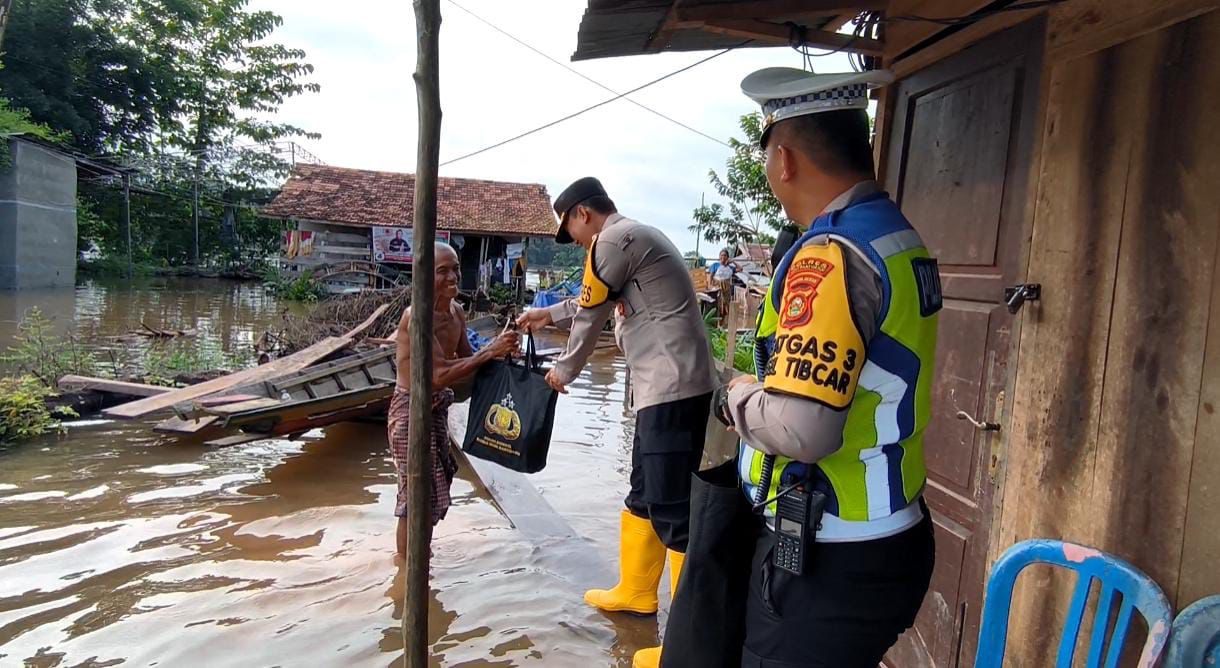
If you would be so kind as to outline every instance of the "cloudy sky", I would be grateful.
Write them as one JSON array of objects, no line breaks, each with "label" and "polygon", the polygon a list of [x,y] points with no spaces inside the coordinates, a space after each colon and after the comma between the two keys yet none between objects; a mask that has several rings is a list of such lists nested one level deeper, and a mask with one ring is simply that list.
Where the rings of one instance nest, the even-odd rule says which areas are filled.
[{"label": "cloudy sky", "polygon": [[[302,143],[331,166],[414,172],[417,122],[413,74],[416,49],[412,2],[400,0],[252,0],[252,8],[273,10],[285,19],[274,39],[307,52],[322,91],[287,101],[281,119],[323,134],[321,139]],[[553,198],[576,177],[599,176],[623,213],[663,229],[683,251],[695,248],[694,234],[686,230],[702,194],[716,202],[706,174],[711,167],[722,171],[729,149],[620,100],[508,145],[441,168],[441,175],[545,184]],[[610,97],[609,93],[550,62],[491,29],[446,0],[441,0],[442,162],[538,126]],[[570,63],[584,6],[583,0],[456,0],[463,7],[614,90],[625,91],[706,57],[712,52],[640,56]],[[738,135],[737,118],[755,109],[737,86],[750,71],[767,66],[801,67],[800,55],[787,47],[734,51],[632,95],[633,99],[719,139]],[[849,71],[847,60],[838,54],[816,60],[819,71]],[[700,250],[711,256],[706,242]]]}]

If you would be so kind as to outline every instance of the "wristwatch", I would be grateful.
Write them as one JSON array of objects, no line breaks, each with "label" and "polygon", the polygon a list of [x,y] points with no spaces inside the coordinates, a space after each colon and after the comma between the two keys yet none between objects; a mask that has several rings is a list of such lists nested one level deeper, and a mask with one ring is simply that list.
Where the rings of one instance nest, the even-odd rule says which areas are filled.
[{"label": "wristwatch", "polygon": [[712,411],[715,416],[719,421],[727,427],[733,427],[734,423],[728,405],[729,388],[728,385],[722,385],[714,391]]}]

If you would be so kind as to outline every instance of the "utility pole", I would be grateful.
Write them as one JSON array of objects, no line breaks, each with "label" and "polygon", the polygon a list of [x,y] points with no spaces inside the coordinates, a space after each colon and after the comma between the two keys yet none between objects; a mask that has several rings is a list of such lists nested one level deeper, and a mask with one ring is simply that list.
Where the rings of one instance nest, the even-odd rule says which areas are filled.
[{"label": "utility pole", "polygon": [[[699,264],[699,259],[700,257],[699,252],[701,236],[701,221],[697,221],[696,232],[696,238],[695,257],[692,263],[692,267],[697,267]],[[700,209],[702,210],[705,205],[705,193],[701,193],[701,202]]]},{"label": "utility pole", "polygon": [[199,220],[200,214],[199,207],[200,203],[199,180],[199,173],[196,171],[193,187],[192,214],[193,220],[193,264],[198,268],[200,260],[199,237]]},{"label": "utility pole", "polygon": [[130,172],[123,173],[123,212],[126,241],[127,259],[127,276],[128,280],[132,280],[133,274],[132,245],[130,207],[130,185],[131,177]]},{"label": "utility pole", "polygon": [[417,65],[414,77],[417,92],[418,130],[416,174],[412,221],[414,245],[411,322],[411,378],[407,485],[408,503],[408,528],[404,607],[402,622],[406,668],[427,668],[429,573],[430,544],[432,532],[430,500],[430,440],[432,380],[432,360],[435,253],[435,233],[441,121],[438,42],[441,19],[438,0],[413,0],[417,37]]},{"label": "utility pole", "polygon": [[11,11],[11,0],[0,0],[0,44],[2,44],[5,30]]}]

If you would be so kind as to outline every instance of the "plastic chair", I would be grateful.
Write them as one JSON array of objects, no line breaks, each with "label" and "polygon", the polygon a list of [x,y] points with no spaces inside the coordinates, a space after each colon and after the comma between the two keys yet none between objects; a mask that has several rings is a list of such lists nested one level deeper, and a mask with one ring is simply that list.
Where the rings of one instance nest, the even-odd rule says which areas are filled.
[{"label": "plastic chair", "polygon": [[[1099,581],[1101,589],[1088,648],[1087,666],[1113,668],[1117,665],[1129,628],[1133,608],[1145,618],[1149,631],[1138,666],[1151,668],[1162,653],[1169,635],[1172,613],[1169,603],[1159,586],[1146,575],[1124,560],[1091,548],[1055,540],[1038,539],[1021,542],[1008,549],[994,565],[987,584],[980,637],[975,666],[979,668],[1001,668],[1004,657],[1012,594],[1017,577],[1022,570],[1034,563],[1050,564],[1076,571],[1079,575],[1067,614],[1055,665],[1059,668],[1071,668],[1090,590],[1094,580]],[[1108,643],[1106,638],[1115,591],[1121,595],[1121,604]],[[1102,654],[1107,645],[1108,651],[1103,665]]]},{"label": "plastic chair", "polygon": [[1183,668],[1220,667],[1220,595],[1214,595],[1198,601],[1184,609],[1174,620],[1164,663],[1165,668]]}]

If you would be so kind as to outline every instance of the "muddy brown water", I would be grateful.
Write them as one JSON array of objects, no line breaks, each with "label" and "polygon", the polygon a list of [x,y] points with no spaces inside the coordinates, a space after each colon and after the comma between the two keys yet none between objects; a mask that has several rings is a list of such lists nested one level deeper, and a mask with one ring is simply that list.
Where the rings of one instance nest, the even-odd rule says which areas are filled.
[{"label": "muddy brown water", "polygon": [[[403,575],[393,561],[395,476],[381,424],[346,423],[311,432],[296,441],[270,439],[224,449],[177,441],[150,431],[151,422],[103,420],[93,416],[69,424],[67,434],[26,442],[0,450],[0,666],[399,666]],[[561,396],[548,467],[528,480],[576,535],[541,543],[524,535],[499,511],[471,471],[463,469],[454,484],[454,505],[435,533],[429,620],[433,666],[628,666],[634,650],[656,643],[659,619],[603,614],[586,607],[581,595],[588,586],[609,586],[605,572],[617,563],[618,514],[627,485],[631,422],[622,412],[625,369],[620,357],[601,351],[567,396]],[[71,290],[0,294],[0,347],[8,346],[21,313],[34,304],[57,323],[91,336],[118,335],[140,324],[199,329],[198,342],[241,357],[282,308],[257,285],[198,279],[149,281],[137,284],[89,282]],[[587,568],[562,554],[598,556],[607,568]]]}]

